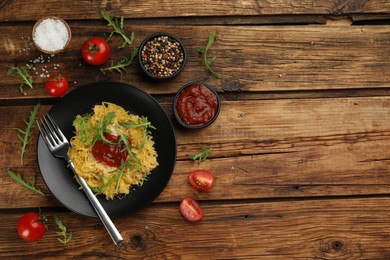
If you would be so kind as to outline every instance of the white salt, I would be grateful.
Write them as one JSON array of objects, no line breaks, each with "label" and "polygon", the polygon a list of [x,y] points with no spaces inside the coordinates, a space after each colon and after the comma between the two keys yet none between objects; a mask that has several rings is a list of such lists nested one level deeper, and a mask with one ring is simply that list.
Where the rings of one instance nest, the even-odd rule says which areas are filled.
[{"label": "white salt", "polygon": [[34,42],[43,50],[51,52],[62,50],[65,46],[69,39],[69,34],[66,26],[62,21],[50,18],[47,18],[40,23],[36,28],[34,35]]}]

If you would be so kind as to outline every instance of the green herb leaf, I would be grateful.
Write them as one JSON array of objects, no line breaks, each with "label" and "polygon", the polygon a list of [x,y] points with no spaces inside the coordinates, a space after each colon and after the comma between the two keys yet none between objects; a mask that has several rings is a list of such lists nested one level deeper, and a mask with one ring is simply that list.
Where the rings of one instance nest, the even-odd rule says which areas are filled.
[{"label": "green herb leaf", "polygon": [[143,138],[140,146],[139,151],[142,151],[147,138],[147,136],[150,132],[149,129],[157,129],[150,123],[152,122],[149,122],[147,117],[142,116],[139,120],[138,122],[131,121],[127,122],[120,122],[119,125],[120,125],[126,129],[128,129],[138,127],[142,127],[143,129]]},{"label": "green herb leaf", "polygon": [[96,194],[97,195],[105,192],[105,190],[109,187],[115,182],[115,191],[117,194],[119,187],[120,181],[125,173],[125,169],[129,168],[134,170],[138,170],[141,168],[141,164],[139,159],[138,159],[134,153],[129,152],[129,153],[128,157],[126,161],[122,161],[121,166],[119,167],[115,170],[111,172],[113,174],[111,178],[108,178],[104,176],[101,177],[104,178],[108,181],[105,184],[99,187],[94,188],[93,190]]},{"label": "green herb leaf", "polygon": [[106,20],[108,23],[107,25],[112,27],[114,29],[113,30],[107,40],[108,41],[114,34],[118,34],[122,37],[124,41],[118,48],[123,48],[129,45],[133,44],[135,36],[134,32],[132,32],[130,37],[127,36],[124,30],[124,18],[122,15],[119,20],[117,17],[113,17],[109,16],[105,10],[102,10],[101,13],[102,18]]},{"label": "green herb leaf", "polygon": [[214,32],[209,36],[208,41],[208,42],[205,48],[197,48],[197,52],[204,55],[203,56],[202,62],[213,75],[213,76],[217,78],[221,78],[222,76],[218,73],[214,71],[211,65],[216,59],[216,57],[214,55],[213,57],[209,59],[208,56],[208,52],[211,47],[215,41],[217,34],[216,36],[216,32]]},{"label": "green herb leaf", "polygon": [[203,54],[206,52],[205,48],[198,48],[196,49],[198,53]]},{"label": "green herb leaf", "polygon": [[137,127],[144,127],[148,128],[157,129],[150,123],[152,122],[149,122],[147,117],[142,116],[139,121],[138,123],[133,121],[123,122],[119,122],[119,125],[125,128],[125,129],[129,129]]},{"label": "green herb leaf", "polygon": [[104,133],[109,132],[110,132],[107,128],[107,127],[115,117],[116,116],[114,112],[109,112],[105,118],[104,118],[100,121],[94,126],[94,130],[96,133],[93,140],[93,144],[98,140],[102,140],[108,143],[114,144],[113,143],[113,142],[109,140],[108,141],[104,135]]},{"label": "green herb leaf", "polygon": [[58,238],[58,242],[59,241],[64,244],[66,244],[71,240],[73,236],[73,232],[69,232],[71,233],[67,234],[67,229],[63,224],[62,222],[57,215],[54,214],[52,215],[58,227],[61,231],[56,233],[64,238]]},{"label": "green herb leaf", "polygon": [[122,160],[122,163],[120,167],[116,170],[117,173],[115,177],[113,178],[116,180],[115,191],[117,194],[118,190],[120,181],[124,174],[125,169],[127,169],[129,168],[133,170],[137,170],[141,169],[141,163],[139,159],[137,158],[135,154],[131,153],[130,152],[127,159],[124,163]]},{"label": "green herb leaf", "polygon": [[125,135],[116,127],[117,128],[115,128],[118,133],[119,133],[119,137],[118,144],[122,142],[125,146],[125,149],[124,147],[123,151],[127,151],[129,153],[127,154],[132,154],[131,148],[132,148],[134,147],[129,144],[129,139],[130,139],[129,137]]},{"label": "green herb leaf", "polygon": [[85,143],[89,145],[91,144],[93,139],[89,132],[87,125],[87,123],[89,119],[91,116],[91,114],[87,114],[83,116],[79,115],[78,114],[73,122],[74,127],[78,129],[79,131],[79,135],[80,141]]},{"label": "green herb leaf", "polygon": [[104,193],[107,188],[110,187],[115,180],[116,179],[116,175],[115,174],[112,178],[108,178],[104,176],[100,177],[106,179],[108,182],[105,184],[99,187],[94,187],[93,190],[96,195],[98,195]]},{"label": "green herb leaf", "polygon": [[201,151],[199,153],[191,155],[188,157],[194,161],[198,161],[199,164],[207,159],[208,155],[214,150],[211,148],[207,148],[199,144],[199,146],[201,149]]},{"label": "green herb leaf", "polygon": [[208,42],[205,48],[206,51],[208,51],[214,43],[216,38],[216,32],[213,32],[209,37]]},{"label": "green herb leaf", "polygon": [[101,188],[95,187],[91,187],[91,189],[95,195],[100,193],[101,192],[105,191],[100,189]]},{"label": "green herb leaf", "polygon": [[43,196],[45,195],[39,188],[35,187],[35,179],[36,177],[34,176],[31,184],[30,184],[23,179],[20,174],[15,173],[10,170],[8,170],[8,176],[17,183],[24,187],[23,188],[22,192],[27,191],[25,190],[30,190]]},{"label": "green herb leaf", "polygon": [[21,158],[20,156],[21,161],[21,165],[23,165],[24,153],[25,155],[27,145],[31,142],[34,128],[35,128],[35,122],[41,105],[40,103],[36,104],[33,109],[30,113],[29,120],[26,122],[25,120],[26,128],[27,129],[23,130],[18,128],[14,129],[17,130],[17,135],[22,144],[20,148],[21,154]]},{"label": "green herb leaf", "polygon": [[9,76],[14,75],[17,70],[17,68],[15,67],[11,67],[7,70],[6,75]]},{"label": "green herb leaf", "polygon": [[23,80],[23,83],[21,83],[19,88],[21,92],[23,95],[27,95],[27,94],[24,90],[24,86],[26,85],[30,87],[31,88],[33,88],[33,79],[31,75],[29,74],[28,70],[24,67],[12,66],[6,71],[6,75],[9,76],[11,76],[15,74],[15,73],[19,75]]},{"label": "green herb leaf", "polygon": [[101,68],[100,71],[105,74],[105,71],[116,71],[121,74],[125,72],[126,72],[126,67],[131,65],[133,62],[138,53],[138,49],[136,48],[134,48],[131,53],[129,58],[124,58],[119,62],[115,65],[110,67],[105,68]]}]

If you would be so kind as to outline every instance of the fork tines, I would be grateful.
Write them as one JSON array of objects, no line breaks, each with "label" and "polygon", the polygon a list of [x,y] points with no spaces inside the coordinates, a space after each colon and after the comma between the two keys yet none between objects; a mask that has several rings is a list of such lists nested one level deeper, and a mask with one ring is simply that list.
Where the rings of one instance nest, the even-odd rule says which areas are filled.
[{"label": "fork tines", "polygon": [[61,131],[57,125],[49,115],[46,115],[36,120],[39,130],[40,131],[45,142],[48,146],[49,148],[53,148],[58,145],[67,141],[66,137],[63,135]]}]

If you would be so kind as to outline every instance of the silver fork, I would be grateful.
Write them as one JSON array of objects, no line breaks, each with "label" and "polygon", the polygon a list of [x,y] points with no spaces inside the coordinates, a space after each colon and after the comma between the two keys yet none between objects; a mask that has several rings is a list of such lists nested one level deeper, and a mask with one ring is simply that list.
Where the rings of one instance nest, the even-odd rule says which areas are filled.
[{"label": "silver fork", "polygon": [[123,238],[102,206],[87,184],[85,180],[76,173],[73,162],[69,159],[68,153],[70,148],[70,144],[57,125],[51,118],[49,115],[46,115],[36,121],[37,124],[44,141],[53,155],[57,157],[64,158],[74,173],[76,179],[81,186],[100,219],[104,225],[115,244],[117,245],[123,242]]}]

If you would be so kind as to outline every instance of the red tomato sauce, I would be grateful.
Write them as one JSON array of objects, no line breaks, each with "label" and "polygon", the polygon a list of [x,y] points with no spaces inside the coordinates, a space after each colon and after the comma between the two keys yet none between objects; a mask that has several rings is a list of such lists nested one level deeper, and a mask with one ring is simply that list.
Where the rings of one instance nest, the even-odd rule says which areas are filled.
[{"label": "red tomato sauce", "polygon": [[[106,142],[102,140],[97,140],[94,145],[92,149],[92,154],[96,160],[109,166],[115,167],[119,167],[122,161],[126,161],[128,154],[129,153],[125,150],[126,146],[122,141],[120,144],[113,144]],[[110,141],[114,142],[118,142],[119,136],[112,135],[108,133],[104,133],[104,136]]]},{"label": "red tomato sauce", "polygon": [[208,123],[214,116],[217,110],[218,104],[217,97],[211,90],[204,86],[199,84],[194,84],[184,89],[179,95],[176,105],[176,110],[179,116],[183,122],[189,125],[202,125]]}]

